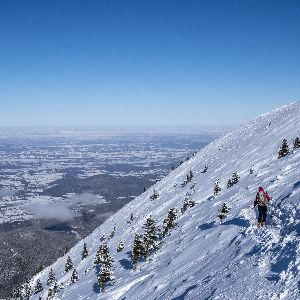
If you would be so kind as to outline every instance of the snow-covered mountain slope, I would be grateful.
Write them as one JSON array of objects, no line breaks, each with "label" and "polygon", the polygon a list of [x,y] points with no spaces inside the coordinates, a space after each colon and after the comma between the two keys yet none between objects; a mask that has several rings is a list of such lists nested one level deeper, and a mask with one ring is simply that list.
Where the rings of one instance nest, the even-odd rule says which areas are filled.
[{"label": "snow-covered mountain slope", "polygon": [[[288,140],[290,148],[294,139],[300,135],[300,101],[261,116],[210,144],[191,159],[180,166],[153,187],[127,205],[98,228],[85,239],[89,250],[89,255],[86,259],[80,260],[84,240],[78,244],[52,266],[58,281],[64,287],[56,296],[62,299],[174,299],[300,299],[300,220],[300,147],[285,157],[278,159],[278,151],[284,138]],[[160,248],[145,261],[141,260],[137,265],[137,269],[133,272],[130,258],[135,233],[143,233],[143,225],[150,214],[161,228],[170,208],[176,208],[178,212],[177,227],[171,230],[171,234],[163,239]],[[116,236],[106,240],[110,249],[110,254],[115,258],[114,267],[115,283],[107,285],[105,293],[101,293],[98,288],[96,270],[93,265],[95,255],[101,243],[100,238],[103,234],[109,235],[115,225],[116,229]],[[258,229],[256,225],[256,212],[252,207],[259,186],[263,186],[272,198],[274,203],[270,209],[266,228]],[[31,299],[47,299],[47,289],[46,282],[50,266],[32,279],[32,286],[39,277],[45,289]],[[68,255],[72,258],[80,279],[74,284],[70,283],[71,271],[64,273],[64,266]],[[222,225],[217,217],[219,208],[226,201],[232,208]],[[188,192],[197,204],[182,214],[180,210],[184,197]],[[234,171],[240,176],[239,182],[231,187],[227,188],[227,182]],[[222,189],[217,197],[213,196],[214,183],[219,178]],[[190,170],[194,173],[193,181],[182,188],[181,186]],[[159,199],[149,200],[154,188],[159,192]],[[121,241],[126,245],[122,252],[117,252],[117,245]],[[133,222],[127,223],[132,212],[134,216]],[[201,172],[206,164],[209,168],[205,174]],[[190,188],[196,181],[195,192]],[[84,274],[86,267],[91,269]],[[253,168],[253,175],[248,171]]]}]

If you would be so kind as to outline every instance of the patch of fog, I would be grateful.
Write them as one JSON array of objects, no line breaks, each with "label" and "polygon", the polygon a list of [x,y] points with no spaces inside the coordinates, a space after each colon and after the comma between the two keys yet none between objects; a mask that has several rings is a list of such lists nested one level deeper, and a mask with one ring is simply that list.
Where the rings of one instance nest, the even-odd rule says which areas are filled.
[{"label": "patch of fog", "polygon": [[89,193],[82,193],[84,194],[75,195],[67,199],[65,202],[67,201],[71,204],[92,205],[102,204],[107,202],[102,196]]},{"label": "patch of fog", "polygon": [[107,219],[113,215],[115,213],[111,212],[105,212],[107,213],[98,214],[96,217],[96,219],[103,219],[103,218]]},{"label": "patch of fog", "polygon": [[83,206],[88,205],[96,205],[106,203],[108,202],[101,196],[88,193],[84,193],[82,194],[73,196],[62,201],[41,203],[37,202],[23,205],[25,211],[36,216],[37,218],[50,219],[54,218],[63,221],[71,220],[75,217],[79,216],[80,214],[77,210],[77,212],[72,209],[75,205],[79,205]]}]

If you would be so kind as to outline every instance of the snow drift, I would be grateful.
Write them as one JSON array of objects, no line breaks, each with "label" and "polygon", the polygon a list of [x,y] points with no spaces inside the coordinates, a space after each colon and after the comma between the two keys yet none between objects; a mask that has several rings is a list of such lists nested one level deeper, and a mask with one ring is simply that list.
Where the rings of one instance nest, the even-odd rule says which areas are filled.
[{"label": "snow drift", "polygon": [[[287,139],[291,150],[293,141],[300,133],[300,103],[298,102],[280,108],[270,113],[262,115],[212,143],[176,169],[154,186],[131,202],[110,218],[90,235],[74,247],[54,264],[35,276],[31,281],[33,288],[39,278],[44,288],[42,292],[33,295],[31,299],[47,299],[48,289],[46,282],[50,268],[52,268],[61,287],[55,299],[173,299],[296,299],[300,299],[300,245],[299,241],[300,227],[300,148],[296,149],[286,156],[278,160],[278,151],[284,138]],[[161,242],[160,247],[145,260],[141,259],[137,265],[137,269],[133,271],[131,263],[131,251],[135,233],[143,234],[143,226],[147,217],[151,216],[161,228],[170,208],[177,208],[177,225]],[[95,255],[101,243],[100,239],[103,235],[107,236],[106,241],[114,258],[114,272],[115,282],[107,284],[105,293],[100,292],[97,282],[97,270],[93,266]],[[263,186],[272,198],[273,204],[269,210],[266,228],[258,229],[256,225],[256,213],[252,206],[259,186]],[[70,280],[71,272],[64,272],[65,261],[70,256],[79,275],[79,280],[72,285]],[[221,225],[218,216],[218,210],[225,201],[232,208]],[[180,212],[183,199],[188,195],[197,204],[193,207],[189,207],[184,213]],[[227,188],[227,181],[235,171],[240,178],[237,184]],[[81,256],[84,241],[88,244],[89,256],[82,261]],[[215,197],[213,194],[214,184],[219,178],[221,190]],[[191,170],[194,175],[190,183],[183,184]],[[121,252],[117,252],[117,245],[121,240],[125,246]],[[150,200],[154,189],[159,193],[158,199]],[[115,226],[116,232],[113,237],[107,238]],[[202,173],[205,165],[209,166],[207,172]],[[129,222],[131,213],[133,213],[133,221]]]}]

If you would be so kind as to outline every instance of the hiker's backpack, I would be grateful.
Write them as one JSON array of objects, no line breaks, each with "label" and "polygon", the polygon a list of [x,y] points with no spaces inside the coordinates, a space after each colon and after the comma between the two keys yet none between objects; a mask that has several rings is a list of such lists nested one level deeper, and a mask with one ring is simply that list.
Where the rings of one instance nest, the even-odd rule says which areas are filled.
[{"label": "hiker's backpack", "polygon": [[261,206],[268,206],[268,200],[266,196],[265,192],[261,191],[260,192],[259,191],[257,195],[258,205]]}]

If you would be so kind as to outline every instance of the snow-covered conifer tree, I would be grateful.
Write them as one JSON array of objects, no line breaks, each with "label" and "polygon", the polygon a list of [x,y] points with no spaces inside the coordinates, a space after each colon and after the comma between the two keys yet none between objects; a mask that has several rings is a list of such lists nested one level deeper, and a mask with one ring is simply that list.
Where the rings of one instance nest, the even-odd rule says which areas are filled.
[{"label": "snow-covered conifer tree", "polygon": [[52,269],[53,268],[51,268],[48,275],[47,281],[47,285],[50,285],[55,282],[56,279],[55,274]]},{"label": "snow-covered conifer tree", "polygon": [[290,153],[288,143],[286,139],[285,138],[282,142],[282,144],[278,153],[278,158],[280,158],[284,157]]},{"label": "snow-covered conifer tree", "polygon": [[76,283],[78,280],[79,279],[78,274],[76,270],[77,269],[74,269],[71,276],[71,281],[72,283]]},{"label": "snow-covered conifer tree", "polygon": [[221,188],[219,184],[220,184],[218,179],[215,183],[214,190],[213,188],[214,194],[216,197],[221,190]]},{"label": "snow-covered conifer tree", "polygon": [[60,286],[59,286],[57,281],[55,281],[52,289],[55,296],[61,289]]},{"label": "snow-covered conifer tree", "polygon": [[167,234],[168,235],[170,229],[175,228],[177,224],[175,221],[177,218],[177,212],[175,208],[170,208],[172,209],[169,209],[168,215],[166,219],[164,219],[163,224],[163,236],[164,238]]},{"label": "snow-covered conifer tree", "polygon": [[225,218],[226,218],[228,213],[229,213],[230,207],[226,204],[228,203],[223,203],[220,209],[219,210],[218,217],[220,218],[221,224]]},{"label": "snow-covered conifer tree", "polygon": [[154,200],[158,198],[159,197],[159,193],[154,189],[153,193],[150,197],[151,200]]},{"label": "snow-covered conifer tree", "polygon": [[124,248],[125,246],[123,242],[121,241],[120,241],[117,247],[117,252],[121,252]]},{"label": "snow-covered conifer tree", "polygon": [[113,238],[115,236],[116,232],[116,226],[114,226],[112,232],[110,234],[110,238]]},{"label": "snow-covered conifer tree", "polygon": [[231,179],[229,179],[227,183],[227,188],[231,187],[233,184]]},{"label": "snow-covered conifer tree", "polygon": [[60,290],[60,288],[56,280],[55,281],[53,287],[49,288],[48,291],[47,299],[49,299],[49,300],[54,298]]},{"label": "snow-covered conifer tree", "polygon": [[68,256],[68,257],[65,264],[65,272],[67,272],[72,269],[73,269],[73,262],[70,256]]},{"label": "snow-covered conifer tree", "polygon": [[37,279],[34,289],[34,294],[36,294],[42,291],[43,289],[42,283],[41,283],[40,279]]},{"label": "snow-covered conifer tree", "polygon": [[82,260],[86,258],[89,254],[87,247],[87,243],[85,242],[84,241],[83,249],[81,257]]},{"label": "snow-covered conifer tree", "polygon": [[194,177],[194,175],[192,171],[190,171],[189,174],[189,182],[191,182],[193,177]]},{"label": "snow-covered conifer tree", "polygon": [[137,263],[140,258],[145,257],[145,248],[143,240],[141,235],[137,234],[136,234],[134,239],[132,251],[131,258],[131,262],[134,270],[136,269]]},{"label": "snow-covered conifer tree", "polygon": [[97,275],[98,280],[98,284],[102,293],[105,292],[105,288],[108,282],[114,281],[115,277],[114,279],[113,273],[111,269],[107,268],[107,266],[103,266],[105,267],[102,267],[100,272],[98,276]]},{"label": "snow-covered conifer tree", "polygon": [[187,194],[184,198],[182,204],[182,206],[180,210],[182,214],[189,208],[193,207],[194,205],[195,207],[195,201],[191,198],[189,194]]},{"label": "snow-covered conifer tree", "polygon": [[53,290],[53,288],[49,288],[48,291],[47,300],[53,299],[54,295],[55,297]]},{"label": "snow-covered conifer tree", "polygon": [[300,148],[300,138],[298,137],[296,137],[294,141],[293,146],[294,149],[299,148]]},{"label": "snow-covered conifer tree", "polygon": [[146,222],[144,225],[144,241],[145,253],[145,257],[146,259],[151,252],[151,251],[156,250],[159,246],[159,228],[157,227],[155,222],[153,218],[150,216],[151,217],[147,218]]},{"label": "snow-covered conifer tree", "polygon": [[95,266],[99,265],[112,264],[113,262],[113,258],[109,256],[109,249],[106,243],[105,243],[101,245],[100,246],[98,250],[95,258],[94,263]]},{"label": "snow-covered conifer tree", "polygon": [[235,172],[231,175],[233,176],[228,180],[227,187],[228,188],[234,185],[235,184],[237,184],[239,180],[239,176],[238,176],[237,172]]},{"label": "snow-covered conifer tree", "polygon": [[208,169],[208,167],[209,166],[205,165],[203,171],[200,173],[206,173]]},{"label": "snow-covered conifer tree", "polygon": [[233,184],[237,184],[239,180],[240,177],[238,176],[237,172],[234,172],[232,175],[232,182]]},{"label": "snow-covered conifer tree", "polygon": [[114,260],[112,256],[110,256],[109,251],[109,249],[107,245],[103,245],[103,247],[100,246],[99,250],[98,259],[101,268],[100,272],[97,277],[98,279],[98,283],[101,290],[103,292],[105,291],[105,287],[107,283],[107,282],[115,280],[114,279],[112,270],[113,268],[113,264]]}]

